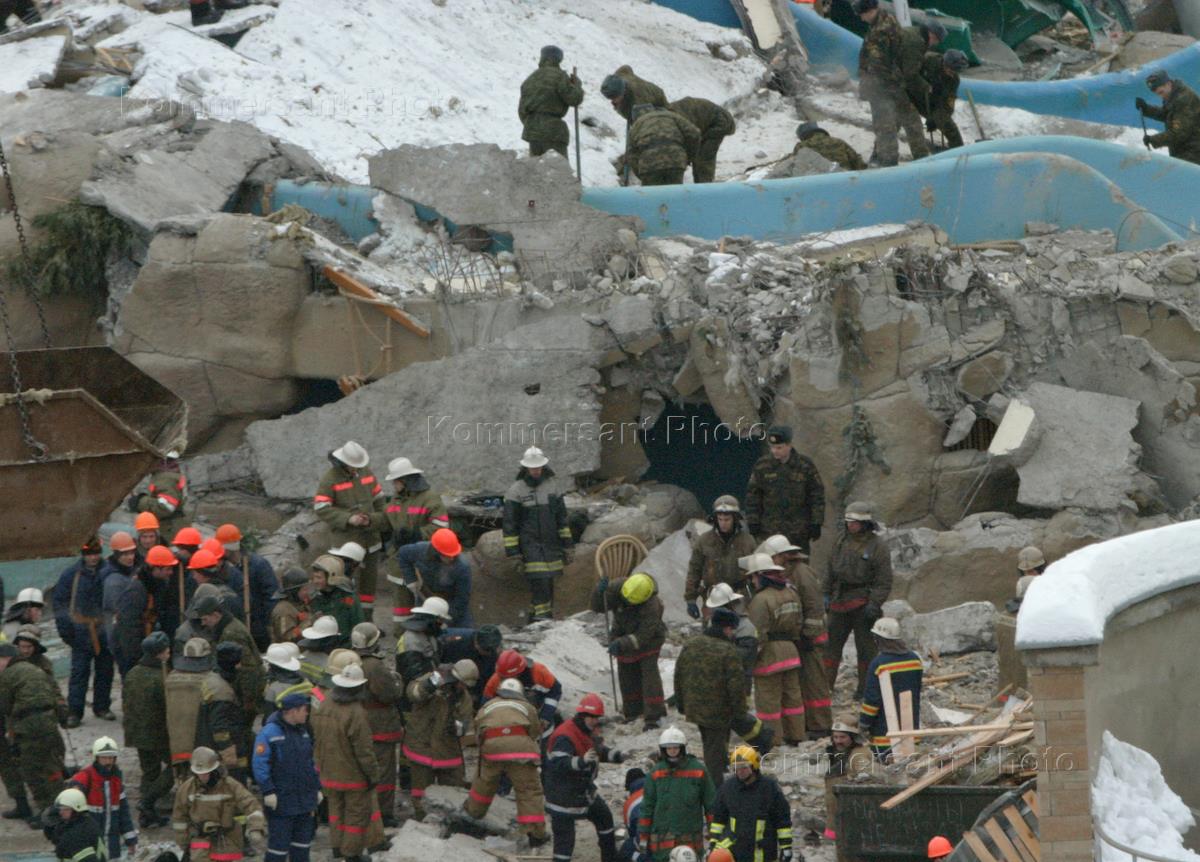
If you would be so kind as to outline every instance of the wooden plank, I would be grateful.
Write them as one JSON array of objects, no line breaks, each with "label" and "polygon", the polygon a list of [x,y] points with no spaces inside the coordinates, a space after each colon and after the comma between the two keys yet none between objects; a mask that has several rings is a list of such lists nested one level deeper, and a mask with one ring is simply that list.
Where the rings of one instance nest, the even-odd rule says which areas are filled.
[{"label": "wooden plank", "polygon": [[887,727],[887,731],[892,746],[896,746],[899,740],[893,734],[897,733],[900,729],[897,713],[896,701],[890,675],[885,673],[879,676],[879,680],[884,711]]},{"label": "wooden plank", "polygon": [[1038,806],[1038,801],[1036,793],[1034,790],[1029,790],[1023,795],[1023,799],[1036,816],[1040,817],[1040,812]]},{"label": "wooden plank", "polygon": [[1006,736],[1009,728],[1005,727],[987,732],[980,732],[970,738],[966,746],[953,755],[950,761],[941,767],[931,771],[908,787],[881,803],[881,809],[890,810],[928,787],[938,783],[958,769],[975,759],[978,748],[990,746]]},{"label": "wooden plank", "polygon": [[327,278],[352,301],[361,300],[374,307],[409,331],[423,338],[429,338],[431,334],[429,329],[404,311],[390,302],[383,296],[351,275],[331,266],[324,266],[323,275]]},{"label": "wooden plank", "polygon": [[[912,731],[914,727],[914,713],[912,692],[907,690],[900,693],[899,698],[900,727],[902,731]],[[916,743],[914,738],[907,737],[900,740],[897,751],[901,757],[910,757],[916,754]]]},{"label": "wooden plank", "polygon": [[896,731],[888,730],[889,735],[898,738],[921,738],[935,736],[968,735],[980,732],[1001,730],[1006,731],[1023,731],[1032,730],[1034,726],[1032,722],[1015,723],[1011,721],[982,725],[960,725],[945,727],[910,730],[901,729]]},{"label": "wooden plank", "polygon": [[993,817],[986,821],[982,826],[1002,854],[1006,862],[1031,862],[1024,859],[1007,835]]},{"label": "wooden plank", "polygon": [[1016,836],[1035,860],[1040,860],[1041,856],[1039,839],[1035,836],[1019,810],[1014,806],[1007,806],[1002,812]]},{"label": "wooden plank", "polygon": [[924,680],[924,685],[937,685],[968,678],[972,675],[968,672],[956,672],[943,675],[929,677]]},{"label": "wooden plank", "polygon": [[996,859],[987,848],[982,839],[973,831],[965,832],[963,837],[967,844],[981,862],[1002,862]]}]

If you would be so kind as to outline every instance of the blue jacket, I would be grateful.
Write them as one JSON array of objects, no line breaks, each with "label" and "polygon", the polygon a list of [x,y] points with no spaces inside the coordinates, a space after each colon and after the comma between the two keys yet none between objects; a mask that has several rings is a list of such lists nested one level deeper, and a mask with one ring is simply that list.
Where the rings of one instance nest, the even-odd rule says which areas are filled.
[{"label": "blue jacket", "polygon": [[53,603],[57,630],[64,643],[73,648],[91,650],[91,637],[88,626],[72,622],[72,611],[78,616],[95,619],[102,650],[106,644],[101,619],[102,615],[104,568],[103,563],[94,570],[87,570],[80,559],[61,573],[53,592]]},{"label": "blue jacket", "polygon": [[[274,596],[279,589],[279,582],[272,566],[266,559],[256,554],[243,551],[243,556],[247,562],[246,569],[249,575],[250,619],[246,622],[256,642],[270,643],[269,622],[271,613],[276,603]],[[238,564],[227,563],[226,567],[229,573],[229,586],[238,596],[239,602],[243,601],[243,566],[240,561]]]},{"label": "blue jacket", "polygon": [[279,712],[273,712],[256,737],[251,765],[254,778],[264,796],[273,793],[278,797],[277,806],[272,813],[279,816],[291,816],[310,812],[316,809],[319,780],[313,757],[313,740],[306,725],[290,725],[284,721]]},{"label": "blue jacket", "polygon": [[859,721],[860,727],[866,728],[868,740],[878,753],[890,749],[890,739],[887,735],[887,724],[879,678],[885,674],[890,676],[893,691],[898,707],[900,694],[905,691],[912,691],[914,729],[920,728],[920,697],[923,675],[923,666],[919,656],[911,650],[903,653],[880,652],[869,665]]},{"label": "blue jacket", "polygon": [[416,582],[419,575],[423,585],[423,596],[439,596],[447,601],[452,619],[447,625],[456,628],[474,628],[469,605],[472,585],[470,566],[462,553],[450,563],[444,563],[430,542],[418,542],[401,547],[397,554],[397,559],[404,584],[410,586]]}]

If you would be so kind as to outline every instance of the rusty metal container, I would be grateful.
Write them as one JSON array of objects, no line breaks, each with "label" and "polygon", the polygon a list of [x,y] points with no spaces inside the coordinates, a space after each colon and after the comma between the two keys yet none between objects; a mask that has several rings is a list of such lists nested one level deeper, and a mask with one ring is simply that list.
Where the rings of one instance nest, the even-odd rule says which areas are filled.
[{"label": "rusty metal container", "polygon": [[0,510],[0,561],[76,555],[81,545],[168,451],[186,438],[186,403],[109,347],[85,347],[20,351],[16,354],[33,437],[48,448],[45,460],[35,460],[23,437],[20,416],[6,362],[0,366],[0,495],[5,500]]}]

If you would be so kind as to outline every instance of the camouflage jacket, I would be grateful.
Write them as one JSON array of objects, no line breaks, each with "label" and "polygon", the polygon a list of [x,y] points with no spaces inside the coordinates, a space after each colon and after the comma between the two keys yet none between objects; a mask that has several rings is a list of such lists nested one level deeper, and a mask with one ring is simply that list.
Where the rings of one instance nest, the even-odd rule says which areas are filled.
[{"label": "camouflage jacket", "polygon": [[712,587],[721,582],[727,583],[738,589],[746,580],[746,573],[739,568],[738,559],[753,553],[756,543],[749,533],[740,527],[730,538],[723,537],[714,529],[702,535],[696,540],[689,563],[684,593],[685,601],[694,601],[704,597]]},{"label": "camouflage jacket", "polygon": [[557,144],[569,142],[569,130],[563,119],[570,107],[577,106],[583,101],[583,90],[581,84],[562,70],[556,62],[543,60],[536,71],[527,77],[521,86],[518,114],[523,126],[522,140],[533,143]]},{"label": "camouflage jacket", "polygon": [[144,750],[170,753],[170,744],[167,721],[165,690],[167,667],[152,656],[144,656],[127,674],[122,683],[124,744],[129,747]]},{"label": "camouflage jacket", "polygon": [[697,127],[703,141],[723,137],[733,134],[736,129],[736,123],[732,115],[723,107],[706,99],[693,97],[687,97],[673,102],[667,106],[669,110],[683,117]]},{"label": "camouflage jacket", "polygon": [[845,170],[856,171],[867,169],[867,164],[861,157],[848,143],[841,139],[833,137],[824,132],[818,132],[797,143],[793,151],[794,154],[805,148],[813,150],[826,159],[837,164]]},{"label": "camouflage jacket", "polygon": [[747,693],[747,684],[737,646],[710,628],[685,643],[676,662],[673,682],[677,709],[691,722],[701,727],[727,727],[744,713]]},{"label": "camouflage jacket", "polygon": [[695,156],[700,143],[700,131],[687,119],[666,109],[657,109],[639,116],[630,129],[629,148],[632,169],[639,178],[651,172],[685,169]]},{"label": "camouflage jacket", "polygon": [[747,528],[754,536],[763,538],[775,534],[783,534],[794,543],[806,549],[812,529],[822,525],[825,515],[825,502],[823,482],[813,461],[793,449],[786,461],[781,463],[769,453],[758,460],[752,469],[745,498]]},{"label": "camouflage jacket", "polygon": [[882,605],[890,595],[893,577],[890,552],[883,540],[873,532],[853,535],[847,533],[840,537],[828,561],[822,588],[824,595],[831,600],[831,611],[848,610],[853,608],[837,606],[848,604],[860,606],[870,601]]},{"label": "camouflage jacket", "polygon": [[899,61],[901,74],[904,85],[914,105],[923,111],[926,100],[930,93],[930,85],[921,74],[923,61],[927,50],[927,41],[916,25],[901,29],[899,45]]},{"label": "camouflage jacket", "polygon": [[658,107],[666,108],[668,104],[663,90],[658,86],[635,75],[629,65],[624,65],[616,70],[615,74],[626,82],[626,93],[617,106],[618,111],[629,123],[631,119],[633,107],[638,104],[648,104]]},{"label": "camouflage jacket", "polygon": [[953,117],[960,77],[956,72],[945,68],[942,54],[933,51],[926,53],[921,65],[919,78],[928,85],[928,103],[917,100],[917,95],[921,92],[910,87],[908,91],[914,105],[923,116],[934,119],[939,122]]},{"label": "camouflage jacket", "polygon": [[879,9],[876,18],[863,40],[859,56],[859,74],[864,83],[877,85],[888,91],[899,91],[903,89],[904,78],[901,59],[902,29],[894,16],[883,9]]},{"label": "camouflage jacket", "polygon": [[1144,112],[1146,117],[1165,122],[1166,128],[1165,132],[1149,135],[1149,143],[1156,148],[1167,147],[1171,156],[1200,164],[1200,99],[1195,92],[1177,79],[1172,85],[1172,91],[1161,107],[1148,107]]}]

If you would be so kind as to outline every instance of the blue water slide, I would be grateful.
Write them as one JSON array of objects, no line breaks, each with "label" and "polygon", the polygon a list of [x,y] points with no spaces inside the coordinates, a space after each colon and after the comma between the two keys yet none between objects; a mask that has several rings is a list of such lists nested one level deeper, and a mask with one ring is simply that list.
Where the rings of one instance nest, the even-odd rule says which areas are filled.
[{"label": "blue water slide", "polygon": [[938,225],[956,243],[1022,238],[1026,222],[1048,222],[1067,228],[1113,230],[1121,250],[1150,249],[1181,238],[1173,228],[1134,201],[1097,170],[1073,158],[1051,153],[983,153],[920,162],[889,169],[755,182],[584,190],[583,202],[610,213],[641,217],[647,236],[693,235],[714,240],[729,234],[783,243],[810,234],[919,220]]}]

